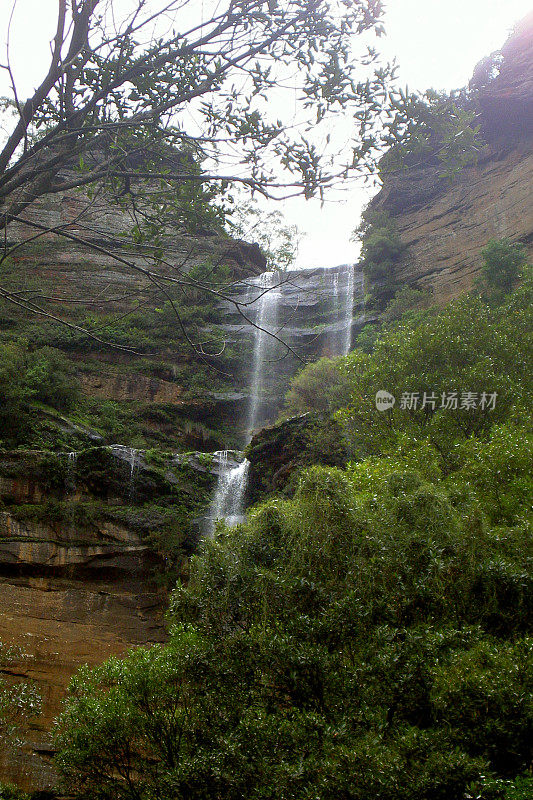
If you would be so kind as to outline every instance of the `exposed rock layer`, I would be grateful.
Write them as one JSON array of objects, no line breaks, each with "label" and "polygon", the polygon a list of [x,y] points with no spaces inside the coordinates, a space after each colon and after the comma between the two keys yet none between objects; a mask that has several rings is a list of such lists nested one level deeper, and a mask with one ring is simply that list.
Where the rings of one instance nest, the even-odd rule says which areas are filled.
[{"label": "exposed rock layer", "polygon": [[0,756],[0,780],[10,780],[27,789],[46,789],[57,783],[53,767],[50,732],[72,673],[82,664],[96,664],[113,655],[120,655],[133,646],[163,641],[166,636],[163,618],[168,596],[161,578],[169,562],[154,546],[152,534],[161,524],[161,515],[180,503],[206,500],[214,479],[208,471],[194,470],[189,464],[171,460],[155,469],[146,464],[142,454],[118,447],[96,448],[77,454],[50,455],[36,452],[0,453],[0,592],[0,641],[23,648],[28,657],[10,666],[6,678],[35,680],[43,702],[43,712],[26,731],[24,749],[2,749]]},{"label": "exposed rock layer", "polygon": [[434,163],[408,170],[398,176],[385,178],[383,188],[372,203],[373,207],[388,211],[396,222],[406,250],[397,273],[399,283],[430,289],[439,306],[472,287],[482,262],[480,251],[492,237],[524,242],[533,261],[533,13],[522,21],[501,51],[502,63],[498,76],[479,89],[480,121],[488,146],[476,165],[465,168],[452,183],[439,175],[439,167]]}]

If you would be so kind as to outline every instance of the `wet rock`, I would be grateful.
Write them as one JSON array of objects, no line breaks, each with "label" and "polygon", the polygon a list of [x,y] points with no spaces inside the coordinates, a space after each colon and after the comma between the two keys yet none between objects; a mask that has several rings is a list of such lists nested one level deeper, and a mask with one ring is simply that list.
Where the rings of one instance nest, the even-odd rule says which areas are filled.
[{"label": "wet rock", "polygon": [[298,473],[302,468],[316,464],[341,467],[346,465],[349,455],[342,431],[338,423],[326,416],[306,414],[264,429],[254,436],[245,452],[250,462],[248,477],[248,499],[251,505],[274,493],[290,494],[295,490]]}]

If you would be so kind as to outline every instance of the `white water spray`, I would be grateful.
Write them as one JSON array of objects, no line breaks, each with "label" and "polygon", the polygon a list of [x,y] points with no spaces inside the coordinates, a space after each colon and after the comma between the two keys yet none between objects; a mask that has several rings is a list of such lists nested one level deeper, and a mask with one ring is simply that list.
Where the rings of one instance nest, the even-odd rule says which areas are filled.
[{"label": "white water spray", "polygon": [[253,365],[250,389],[251,390],[247,421],[247,439],[250,440],[255,430],[266,422],[265,413],[265,400],[266,366],[276,342],[270,334],[276,333],[279,303],[281,296],[280,288],[275,288],[279,281],[277,272],[264,272],[259,279],[259,288],[258,305],[255,320],[253,358]]},{"label": "white water spray", "polygon": [[216,488],[209,514],[205,521],[205,526],[208,533],[212,534],[217,520],[222,519],[231,527],[244,520],[244,498],[247,482],[247,476],[250,462],[246,459],[238,460],[241,454],[234,451],[218,451],[214,453],[214,458],[218,461],[217,470],[218,476]]},{"label": "white water spray", "polygon": [[[282,293],[276,286],[278,282],[278,274],[274,272],[265,272],[253,283],[249,296],[251,304],[256,307],[253,321],[256,327],[254,329],[252,371],[250,383],[250,396],[246,428],[246,444],[248,444],[255,430],[267,421],[265,413],[267,365],[276,341],[270,335],[276,332],[279,302]],[[207,522],[207,530],[212,534],[217,519],[224,519],[227,525],[231,526],[243,521],[244,501],[248,479],[249,463],[247,459],[237,460],[241,455],[231,451],[221,451],[214,456],[219,458],[217,483],[213,500]]]}]

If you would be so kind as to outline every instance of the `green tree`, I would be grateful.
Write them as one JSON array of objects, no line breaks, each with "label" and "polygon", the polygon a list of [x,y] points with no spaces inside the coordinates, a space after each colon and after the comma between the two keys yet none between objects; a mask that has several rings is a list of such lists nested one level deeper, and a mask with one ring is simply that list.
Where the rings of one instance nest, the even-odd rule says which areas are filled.
[{"label": "green tree", "polygon": [[[370,355],[357,350],[347,357],[346,368],[351,376],[353,395],[350,407],[340,414],[349,431],[352,453],[360,457],[400,446],[405,437],[418,441],[429,439],[438,450],[447,469],[452,469],[458,454],[457,443],[474,436],[483,437],[489,432],[493,424],[506,419],[513,414],[526,415],[531,391],[531,374],[526,360],[530,338],[531,281],[527,281],[498,308],[476,295],[461,296],[442,310],[431,309],[416,315],[406,314],[398,321],[383,328]],[[385,412],[377,410],[374,397],[380,389],[392,393],[396,400],[394,407]],[[464,391],[474,393],[475,406],[460,408]],[[454,402],[447,408],[447,396],[456,391],[457,409]],[[497,394],[494,408],[489,407],[488,394]]]},{"label": "green tree", "polygon": [[235,236],[258,244],[266,257],[268,270],[285,270],[289,268],[296,258],[301,235],[296,225],[286,225],[280,211],[263,211],[255,204],[250,202],[243,205],[238,204],[229,221],[230,232]]},{"label": "green tree", "polygon": [[63,354],[59,351],[46,346],[27,355],[27,366],[24,378],[24,383],[29,393],[34,399],[59,410],[64,411],[70,409],[75,404],[79,397],[79,385],[72,362]]},{"label": "green tree", "polygon": [[290,388],[286,394],[283,416],[293,416],[310,412],[329,413],[346,406],[351,398],[352,388],[350,376],[346,368],[345,358],[332,358],[324,357],[306,366],[292,379]]},{"label": "green tree", "polygon": [[[57,0],[57,26],[47,69],[32,96],[23,101],[9,66],[9,53],[2,59],[11,77],[11,108],[15,113],[6,139],[0,147],[0,229],[34,241],[51,230],[25,212],[40,198],[79,189],[86,192],[88,220],[81,209],[74,227],[54,226],[54,236],[114,259],[167,301],[169,289],[194,285],[206,293],[221,293],[221,287],[207,279],[195,280],[187,274],[186,263],[180,266],[165,263],[165,235],[172,231],[203,233],[221,229],[226,201],[230,206],[236,186],[271,197],[285,197],[288,193],[314,197],[370,160],[379,149],[376,97],[387,98],[390,69],[374,65],[374,53],[354,56],[353,37],[369,32],[382,33],[382,4],[373,0],[339,4],[321,0],[225,0],[222,4],[189,0],[135,0],[120,10],[102,0]],[[95,243],[86,231],[95,199],[103,197],[133,215],[127,243],[135,245],[135,257],[114,253],[110,236]],[[16,284],[0,287],[0,297],[26,311],[68,321],[44,294],[30,297]],[[360,123],[351,142],[338,157],[333,143],[327,145],[330,120],[347,110]],[[288,124],[282,112],[287,93],[292,100],[294,87],[304,99],[300,107],[301,122],[312,122],[306,135],[301,124]],[[22,247],[16,242],[0,256],[0,263]],[[23,4],[13,3],[12,30]]]},{"label": "green tree", "polygon": [[476,124],[479,108],[475,91],[461,90],[448,94],[428,90],[422,95],[400,92],[398,97],[393,100],[393,111],[387,123],[385,141],[389,148],[380,162],[380,170],[383,176],[396,172],[423,167],[437,167],[439,177],[451,180],[464,168],[475,163],[485,146],[480,125]]},{"label": "green tree", "polygon": [[395,222],[387,212],[379,211],[369,208],[364,212],[361,224],[353,234],[352,239],[361,242],[361,264],[368,282],[372,288],[372,298],[378,309],[382,309],[390,302],[398,288],[396,272],[405,248],[402,243]]},{"label": "green tree", "polygon": [[[523,576],[528,556],[527,534],[514,527],[498,532],[473,523],[469,504],[448,494],[442,483],[400,470],[396,461],[384,457],[381,463],[357,464],[352,472],[314,467],[304,474],[293,500],[273,500],[254,510],[246,524],[203,543],[200,554],[193,558],[189,583],[175,590],[172,607],[173,626],[170,645],[136,649],[122,661],[113,659],[95,670],[83,669],[72,682],[68,704],[58,723],[59,763],[67,781],[80,795],[141,800],[155,797],[196,798],[337,798],[389,800],[464,800],[470,787],[482,785],[476,796],[485,800],[502,800],[527,769],[533,720],[531,704],[531,579]],[[360,487],[366,470],[370,491]]]},{"label": "green tree", "polygon": [[394,296],[387,306],[381,317],[384,323],[388,323],[399,319],[408,313],[416,314],[430,307],[431,303],[431,293],[426,290],[420,290],[407,287],[402,287]]},{"label": "green tree", "polygon": [[16,445],[28,440],[31,430],[31,407],[36,401],[61,411],[71,409],[79,399],[79,385],[73,364],[60,352],[52,348],[46,347],[30,352],[23,345],[9,344],[0,345],[0,440],[9,445]]},{"label": "green tree", "polygon": [[33,394],[24,381],[25,365],[22,349],[12,344],[0,346],[0,441],[16,440],[22,432],[27,421],[26,414],[28,402]]}]

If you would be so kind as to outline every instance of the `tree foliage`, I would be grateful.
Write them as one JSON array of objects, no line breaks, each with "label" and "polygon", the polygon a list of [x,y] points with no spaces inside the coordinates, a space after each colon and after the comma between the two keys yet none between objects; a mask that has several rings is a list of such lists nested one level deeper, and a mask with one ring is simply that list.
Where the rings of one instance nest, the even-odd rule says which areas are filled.
[{"label": "tree foliage", "polygon": [[[169,289],[193,284],[205,293],[226,294],[214,281],[187,276],[188,258],[178,265],[165,260],[165,237],[175,231],[202,234],[221,230],[227,204],[230,209],[235,186],[276,198],[296,194],[313,197],[353,172],[369,167],[379,149],[377,117],[388,96],[389,68],[378,65],[368,34],[381,34],[382,3],[370,0],[352,3],[331,0],[226,0],[222,3],[175,0],[132,0],[119,10],[103,0],[57,0],[57,26],[47,70],[34,93],[25,101],[20,98],[8,53],[3,65],[11,85],[12,126],[0,150],[0,230],[7,229],[7,242],[20,250],[9,233],[15,227],[34,239],[48,233],[116,260],[167,301]],[[116,253],[109,238],[95,244],[91,239],[91,209],[101,201],[114,202],[132,217],[128,240],[136,246],[135,257]],[[72,224],[49,226],[25,213],[38,199],[83,190],[86,203]],[[12,287],[0,286],[0,297],[30,312],[62,319],[55,306]],[[338,148],[332,139],[331,122],[339,113],[348,113],[357,121],[352,143]],[[298,102],[297,120],[284,119],[287,97]],[[352,47],[354,36],[362,42],[358,56]],[[0,261],[15,250],[8,246]]]},{"label": "tree foliage", "polygon": [[286,395],[283,416],[293,416],[310,412],[329,413],[347,405],[351,397],[352,387],[349,374],[346,369],[345,361],[342,357],[336,358],[324,357],[306,366],[292,379],[290,388]]},{"label": "tree foliage", "polygon": [[304,474],[293,500],[271,500],[254,511],[245,525],[207,541],[193,560],[189,584],[176,590],[172,608],[173,626],[170,645],[136,649],[124,661],[112,660],[95,670],[82,670],[72,683],[69,703],[58,724],[59,763],[71,785],[75,783],[80,794],[122,798],[182,797],[193,798],[335,797],[419,800],[463,800],[469,791],[484,800],[503,799],[527,768],[533,721],[531,703],[531,580],[527,576],[528,534],[519,524],[493,530],[473,508],[474,497],[461,497],[440,480],[428,480],[391,458],[361,462],[346,472],[314,466]]},{"label": "tree foliage", "polygon": [[[36,716],[40,712],[41,698],[32,683],[21,681],[8,682],[3,676],[0,680],[0,745],[19,743],[19,731],[21,724],[29,718]],[[20,648],[6,645],[0,641],[0,670],[7,672],[13,667],[15,663],[23,661],[26,657]]]},{"label": "tree foliage", "polygon": [[277,210],[265,212],[257,205],[250,202],[242,205],[237,204],[235,210],[229,220],[230,230],[233,236],[258,244],[265,255],[267,270],[287,270],[293,263],[297,255],[301,234],[297,226],[285,224],[281,212]]},{"label": "tree foliage", "polygon": [[[351,373],[353,399],[350,408],[341,414],[347,425],[354,454],[379,453],[398,444],[405,436],[420,440],[428,438],[438,449],[448,467],[453,461],[457,443],[474,435],[481,436],[496,422],[506,419],[512,412],[526,417],[531,389],[531,376],[526,356],[531,334],[529,316],[531,304],[531,284],[527,281],[498,308],[478,295],[462,296],[442,310],[433,309],[406,315],[383,329],[370,355],[357,350],[348,357],[347,368]],[[397,401],[389,411],[377,411],[374,395],[381,389],[392,393]],[[480,403],[483,394],[497,393],[494,409]],[[475,407],[461,404],[467,391],[476,396]],[[456,391],[457,409],[446,406],[447,396]],[[402,405],[402,396],[409,401]]]},{"label": "tree foliage", "polygon": [[437,167],[439,177],[453,180],[462,169],[475,163],[483,151],[485,144],[478,121],[479,109],[475,90],[461,90],[448,94],[428,90],[422,95],[400,92],[392,101],[392,113],[386,126],[387,132],[385,139],[388,149],[380,162],[380,170],[383,176],[407,170],[428,167]]},{"label": "tree foliage", "polygon": [[374,305],[381,311],[391,301],[398,289],[397,272],[405,248],[402,242],[394,220],[386,211],[377,211],[369,207],[363,214],[362,222],[353,234],[352,239],[361,242],[361,255],[360,260],[367,282],[371,287],[371,298]]},{"label": "tree foliage", "polygon": [[489,293],[496,294],[500,299],[505,293],[510,291],[524,275],[527,262],[527,255],[524,245],[520,242],[514,243],[506,239],[492,239],[482,251],[483,263],[481,272],[482,284]]},{"label": "tree foliage", "polygon": [[72,363],[59,351],[49,347],[40,348],[29,352],[24,346],[12,344],[0,345],[0,440],[4,445],[23,444],[27,439],[32,404],[40,403],[60,411],[70,410],[79,398],[79,385]]}]

